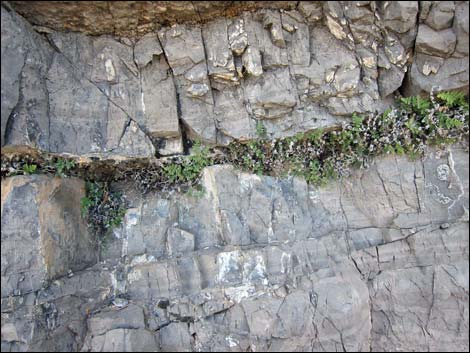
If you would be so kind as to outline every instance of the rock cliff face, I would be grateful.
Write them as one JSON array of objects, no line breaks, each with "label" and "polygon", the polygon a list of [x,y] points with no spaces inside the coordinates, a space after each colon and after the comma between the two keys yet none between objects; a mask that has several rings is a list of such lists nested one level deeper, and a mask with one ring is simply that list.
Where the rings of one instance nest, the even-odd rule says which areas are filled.
[{"label": "rock cliff face", "polygon": [[[462,89],[468,91],[468,2],[423,2],[420,9],[418,2],[300,2],[294,6],[287,1],[281,10],[269,9],[240,13],[234,17],[223,17],[202,23],[182,23],[153,30],[140,37],[88,36],[79,32],[59,32],[51,29],[41,36],[18,15],[2,6],[2,145],[30,145],[46,151],[113,158],[124,157],[145,157],[183,153],[183,138],[198,138],[211,144],[225,144],[233,140],[246,140],[256,137],[256,124],[261,121],[272,138],[293,135],[298,132],[344,122],[353,112],[382,111],[389,105],[394,92],[400,89],[407,94],[428,93],[435,85],[437,90]],[[12,5],[39,23],[65,29],[70,17],[69,11],[83,10],[84,21],[94,27],[93,34],[109,32],[110,19],[93,19],[103,11],[101,3],[64,2],[58,5],[39,2],[13,2]],[[156,10],[160,4],[128,5],[139,19],[146,11],[137,6],[148,6]],[[179,15],[179,10],[171,10],[172,5],[184,10],[190,8],[173,2],[165,13]],[[218,5],[208,5],[207,13],[222,13]],[[115,4],[105,11],[122,11],[121,5]],[[80,24],[75,24],[70,29],[81,30]]]},{"label": "rock cliff face", "polygon": [[[301,179],[280,180],[238,172],[229,166],[208,167],[203,174],[204,197],[151,194],[144,196],[127,189],[130,205],[124,221],[98,263],[94,250],[89,248],[77,211],[77,195],[84,192],[80,181],[29,177],[14,177],[2,182],[2,350],[62,349],[91,351],[170,350],[254,350],[352,350],[468,350],[468,217],[469,187],[468,152],[455,147],[445,152],[429,151],[425,159],[411,162],[404,157],[389,157],[379,160],[368,171],[358,171],[348,179],[319,189],[309,186]],[[88,258],[88,267],[77,266],[75,258],[83,265]],[[66,228],[61,228],[63,219],[70,220]],[[65,217],[53,209],[73,214]]]},{"label": "rock cliff face", "polygon": [[[469,179],[468,144],[452,144],[446,150],[428,149],[423,158],[413,161],[400,155],[378,158],[367,170],[354,170],[351,176],[317,189],[298,178],[280,179],[243,173],[226,164],[205,168],[202,178],[203,195],[155,192],[143,195],[126,181],[113,184],[126,198],[128,206],[123,224],[115,229],[107,248],[98,249],[80,211],[80,200],[85,194],[84,180],[39,175],[2,178],[1,213],[1,351],[337,351],[444,350],[469,351]],[[460,90],[468,93],[468,1],[338,2],[227,2],[77,2],[33,2],[14,1],[1,3],[1,137],[2,151],[25,145],[41,151],[112,160],[150,158],[187,153],[187,141],[197,139],[216,146],[258,138],[261,121],[270,140],[322,127],[331,128],[351,120],[351,114],[386,110],[396,95],[428,94],[432,90]]]}]

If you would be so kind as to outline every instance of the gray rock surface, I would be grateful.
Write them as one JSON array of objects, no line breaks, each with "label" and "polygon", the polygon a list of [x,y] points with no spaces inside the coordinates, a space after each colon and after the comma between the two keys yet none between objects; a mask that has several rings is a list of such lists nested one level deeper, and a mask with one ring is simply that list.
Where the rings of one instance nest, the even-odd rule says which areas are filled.
[{"label": "gray rock surface", "polygon": [[[78,22],[100,13],[103,17],[101,36],[88,36],[84,33],[97,32],[100,24],[86,25],[81,33],[40,29],[42,35],[6,5],[2,9],[2,144],[13,145],[27,144],[48,151],[106,158],[130,158],[183,153],[184,138],[199,139],[210,144],[226,144],[234,140],[248,140],[257,137],[256,125],[262,119],[269,138],[284,137],[319,127],[337,125],[354,113],[387,109],[396,91],[411,95],[429,93],[435,85],[438,90],[460,89],[468,92],[468,2],[429,2],[419,7],[417,2],[300,2],[295,10],[288,2],[272,2],[269,7],[250,12],[231,12],[230,8],[249,9],[263,6],[244,2],[223,5],[228,16],[209,17],[222,8],[201,2],[178,5],[164,2],[151,11],[159,11],[161,16],[172,13],[186,23],[159,26],[153,29],[144,26],[140,36],[115,36],[125,17],[119,4],[109,4],[107,9],[91,4],[87,6],[72,2],[55,6],[57,12],[86,7],[83,17],[68,25],[72,29]],[[22,2],[12,2],[12,7],[20,9],[36,23],[56,23],[52,27],[62,30],[60,18],[52,20],[49,10],[35,2],[28,8]],[[116,10],[114,35],[109,34],[105,23]],[[197,11],[196,20],[207,19],[198,24],[185,21],[191,11]],[[133,4],[128,11],[140,13],[146,6]]]},{"label": "gray rock surface", "polygon": [[[2,279],[20,271],[26,279],[11,284],[12,292],[2,292],[2,350],[56,349],[96,351],[301,350],[329,351],[336,350],[366,351],[468,349],[468,232],[469,188],[468,151],[457,145],[445,150],[428,150],[424,159],[410,162],[406,157],[389,156],[379,159],[366,170],[356,170],[348,177],[318,189],[297,178],[278,179],[247,174],[224,165],[205,168],[202,182],[205,192],[202,196],[150,194],[144,197],[134,194],[126,184],[115,185],[125,191],[130,204],[123,225],[114,231],[113,240],[101,255],[101,263],[59,277],[30,259],[46,260],[33,256],[43,243],[27,241],[31,251],[16,258],[29,259],[20,270],[13,269],[9,255],[13,250],[4,251],[5,245],[16,244],[16,252],[29,227],[16,228],[10,213],[23,209],[14,202],[33,203],[36,186],[59,181],[45,177],[11,177],[1,189],[8,191],[2,205]],[[33,228],[38,218],[22,216]],[[49,274],[54,281],[39,282]],[[49,200],[49,193],[38,193]],[[56,245],[54,254],[61,254]],[[66,185],[77,181],[65,180]],[[74,203],[77,213],[80,204]],[[69,234],[72,227],[62,233]]]},{"label": "gray rock surface", "polygon": [[425,23],[420,24],[416,41],[416,48],[413,61],[404,88],[404,92],[409,95],[425,94],[433,90],[453,90],[458,89],[468,93],[469,68],[468,57],[468,44],[469,32],[468,17],[469,5],[468,1],[456,2],[433,2],[431,9],[425,18]]},{"label": "gray rock surface", "polygon": [[[99,253],[80,213],[80,199],[84,194],[84,180],[34,175],[2,179],[1,351],[421,351],[444,350],[469,351],[469,176],[468,147],[455,145],[444,150],[428,149],[422,159],[411,161],[401,156],[387,156],[319,189],[298,178],[279,179],[248,174],[227,165],[205,168],[202,179],[203,195],[158,192],[141,195],[125,182],[112,184],[125,195],[128,205],[123,224],[112,232],[110,243]],[[468,2],[368,2],[186,2],[30,2],[2,2],[2,55],[1,148],[27,145],[44,151],[113,159],[149,158],[183,153],[186,139],[200,139],[213,145],[256,138],[258,121],[263,123],[269,138],[285,137],[319,127],[331,127],[349,119],[352,113],[386,109],[397,91],[408,94],[426,94],[438,84],[438,90],[460,89],[468,93]],[[10,7],[24,14],[34,27]]]},{"label": "gray rock surface", "polygon": [[2,180],[2,225],[1,229],[2,249],[2,297],[27,293],[40,289],[47,281],[67,275],[68,271],[80,270],[89,266],[97,261],[97,253],[85,223],[80,214],[80,210],[77,206],[85,192],[85,186],[83,181],[76,179],[64,179],[41,176],[28,177],[24,176]]}]

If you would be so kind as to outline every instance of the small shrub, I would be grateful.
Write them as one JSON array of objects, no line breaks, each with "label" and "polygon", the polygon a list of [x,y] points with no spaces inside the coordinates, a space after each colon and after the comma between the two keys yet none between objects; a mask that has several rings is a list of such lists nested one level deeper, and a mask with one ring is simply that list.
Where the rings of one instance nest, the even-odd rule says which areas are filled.
[{"label": "small shrub", "polygon": [[70,172],[74,167],[75,169],[75,161],[61,158],[58,158],[55,164],[56,174],[61,177],[67,177],[66,172]]},{"label": "small shrub", "polygon": [[196,141],[192,149],[192,154],[183,159],[181,163],[175,163],[169,164],[163,167],[163,173],[168,180],[172,183],[193,183],[198,179],[203,169],[213,163],[212,159],[209,156],[209,149],[207,146],[203,146],[199,141]]},{"label": "small shrub", "polygon": [[28,163],[24,164],[22,169],[24,173],[25,174],[30,175],[36,173],[37,169],[37,165],[35,164],[26,164]]},{"label": "small shrub", "polygon": [[89,227],[98,238],[99,243],[103,245],[107,242],[107,238],[111,230],[121,225],[126,211],[124,199],[122,197],[119,193],[110,191],[108,183],[94,182],[86,182],[86,196],[80,199],[82,216],[87,218]]}]

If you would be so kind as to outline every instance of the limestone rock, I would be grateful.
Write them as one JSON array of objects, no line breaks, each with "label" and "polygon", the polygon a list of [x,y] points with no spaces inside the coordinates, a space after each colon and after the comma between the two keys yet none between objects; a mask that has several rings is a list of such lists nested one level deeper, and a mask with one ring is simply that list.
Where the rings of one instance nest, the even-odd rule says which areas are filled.
[{"label": "limestone rock", "polygon": [[468,56],[469,52],[469,16],[465,15],[468,13],[469,6],[468,2],[463,2],[456,5],[453,29],[457,37],[457,43],[455,56],[459,56],[463,57]]},{"label": "limestone rock", "polygon": [[44,176],[17,176],[2,181],[2,297],[10,295],[18,295],[38,290],[48,281],[66,275],[69,270],[76,271],[91,265],[97,260],[97,253],[93,244],[92,235],[88,233],[86,225],[80,213],[80,199],[84,194],[84,182],[77,179],[54,179]]},{"label": "limestone rock", "polygon": [[453,1],[437,1],[439,2],[434,2],[432,6],[428,15],[427,15],[425,23],[435,30],[439,31],[451,27],[454,16],[455,5]]},{"label": "limestone rock", "polygon": [[419,8],[417,1],[395,2],[384,2],[380,3],[379,7],[382,14],[385,27],[389,29],[398,33],[404,33],[412,29],[416,22]]},{"label": "limestone rock", "polygon": [[148,33],[141,38],[134,46],[134,59],[138,67],[141,68],[145,67],[148,63],[152,62],[153,55],[159,55],[164,54],[160,44],[157,33]]},{"label": "limestone rock", "polygon": [[1,10],[1,39],[1,63],[1,128],[0,135],[1,145],[8,144],[19,145],[23,144],[30,145],[46,150],[49,148],[49,122],[47,97],[48,93],[46,88],[45,77],[52,60],[52,50],[47,45],[44,39],[32,30],[31,26],[13,12],[8,12],[2,5]]},{"label": "limestone rock", "polygon": [[453,31],[449,29],[437,32],[425,25],[420,25],[419,27],[418,34],[416,40],[416,51],[420,53],[442,57],[448,57],[454,51],[456,43],[456,37]]},{"label": "limestone rock", "polygon": [[[4,28],[3,61],[12,69],[4,71],[2,88],[12,84],[12,89],[2,95],[2,127],[5,142],[10,145],[26,144],[50,151],[109,158],[164,156],[183,153],[183,136],[213,144],[226,144],[234,139],[247,140],[255,137],[254,119],[270,119],[265,126],[270,138],[291,136],[297,132],[337,123],[345,115],[388,107],[392,94],[400,89],[408,94],[429,92],[433,83],[439,82],[442,89],[467,89],[468,24],[467,3],[437,2],[423,6],[417,26],[417,2],[375,4],[364,2],[341,4],[332,2],[318,3],[300,2],[297,11],[287,2],[272,2],[267,9],[239,14],[236,9],[262,6],[249,3],[217,5],[187,2],[187,6],[170,3],[148,10],[166,14],[172,9],[184,16],[193,16],[198,21],[226,9],[226,17],[212,18],[200,26],[189,22],[159,26],[158,31],[146,20],[132,24],[129,30],[146,34],[138,38],[110,36],[87,36],[83,33],[66,33],[37,28],[46,33],[50,43],[41,39],[23,19],[2,7]],[[116,32],[121,32],[126,16],[122,5],[112,5],[107,9],[89,6],[103,16],[115,15]],[[51,21],[49,10],[35,6],[26,10],[20,1],[12,3],[33,17],[39,14],[59,28],[60,20]],[[140,14],[146,6],[133,4],[128,11]],[[83,31],[99,31],[99,24],[90,25]],[[82,20],[76,19],[69,24],[72,28]],[[102,32],[106,32],[107,25],[102,24]],[[84,18],[95,15],[87,12]]]},{"label": "limestone rock", "polygon": [[[468,248],[469,187],[468,146],[454,145],[444,150],[428,149],[422,159],[413,161],[401,156],[385,156],[320,189],[296,177],[278,178],[248,174],[225,164],[204,168],[200,182],[203,193],[158,192],[141,195],[126,181],[111,184],[124,192],[128,207],[122,225],[109,234],[109,245],[99,253],[80,213],[80,199],[84,194],[84,182],[74,178],[61,179],[43,175],[8,177],[2,181],[2,296],[1,301],[2,351],[269,351],[468,350]],[[45,151],[111,159],[138,159],[183,154],[189,138],[220,145],[257,138],[257,125],[262,123],[270,140],[321,127],[328,128],[348,120],[353,113],[386,110],[397,90],[406,95],[426,94],[438,84],[438,90],[468,90],[468,2],[433,1],[381,2],[244,2],[29,2],[2,2],[2,147],[25,145]]]},{"label": "limestone rock", "polygon": [[294,89],[291,83],[288,70],[283,69],[265,73],[261,78],[253,78],[246,81],[245,93],[252,111],[255,116],[261,118],[277,118],[290,111],[297,103]]},{"label": "limestone rock", "polygon": [[[411,161],[405,157],[391,156],[380,158],[366,170],[354,170],[349,177],[321,188],[312,187],[299,178],[278,179],[247,174],[227,165],[205,168],[202,181],[206,193],[201,197],[177,194],[163,197],[157,194],[143,196],[127,194],[132,207],[128,210],[122,227],[116,231],[110,246],[121,246],[121,251],[106,255],[106,262],[58,279],[42,289],[2,298],[2,345],[8,349],[55,349],[80,346],[82,350],[135,350],[188,351],[243,348],[290,350],[365,350],[418,349],[422,347],[433,349],[453,348],[463,350],[468,348],[468,317],[460,313],[467,311],[468,271],[468,152],[456,145],[445,151],[428,150],[423,160]],[[25,209],[12,204],[12,190],[2,202],[2,221],[12,226],[10,211]],[[31,179],[58,180],[47,177],[16,177],[8,180],[8,185]],[[44,328],[31,331],[36,320],[44,320]],[[13,198],[29,205],[35,201],[22,196]],[[5,242],[2,238],[2,262],[10,258],[4,256]],[[420,337],[423,328],[433,336]],[[24,275],[36,274],[31,267]],[[2,237],[8,229],[2,224]]]}]

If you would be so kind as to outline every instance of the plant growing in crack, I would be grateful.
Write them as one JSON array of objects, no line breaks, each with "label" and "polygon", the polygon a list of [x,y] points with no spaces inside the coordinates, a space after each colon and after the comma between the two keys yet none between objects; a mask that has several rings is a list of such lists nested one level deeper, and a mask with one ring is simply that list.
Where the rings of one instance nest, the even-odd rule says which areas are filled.
[{"label": "plant growing in crack", "polygon": [[172,183],[179,182],[187,182],[192,183],[196,182],[204,168],[212,164],[213,162],[209,155],[209,149],[207,146],[203,146],[200,141],[196,141],[192,148],[192,153],[180,163],[176,164],[170,164],[163,167],[163,172],[167,179]]},{"label": "plant growing in crack", "polygon": [[120,226],[123,220],[126,210],[125,201],[121,194],[110,190],[109,183],[105,182],[89,181],[86,184],[86,195],[80,200],[82,216],[87,218],[89,228],[97,237],[98,243],[104,248],[109,240],[109,235],[113,229]]},{"label": "plant growing in crack", "polygon": [[37,165],[35,164],[29,164],[25,163],[22,169],[25,175],[28,175],[35,174],[37,170]]},{"label": "plant growing in crack", "polygon": [[[194,143],[191,155],[177,157],[154,164],[141,164],[138,168],[130,167],[128,170],[124,163],[111,167],[113,180],[133,180],[142,192],[153,190],[168,190],[175,187],[189,188],[196,185],[204,168],[213,164],[227,163],[253,173],[277,176],[296,175],[305,177],[309,183],[320,185],[331,179],[347,176],[352,168],[367,168],[371,159],[382,154],[391,154],[406,155],[411,159],[419,158],[429,144],[440,146],[468,139],[469,129],[469,114],[468,105],[463,94],[454,92],[442,92],[436,95],[431,94],[429,99],[418,97],[402,98],[391,108],[382,113],[353,114],[350,121],[326,131],[321,128],[281,139],[271,140],[261,138],[247,142],[235,141],[226,146],[208,147],[198,141]],[[6,163],[2,158],[2,177],[28,172],[22,169],[25,163],[38,165],[37,171],[62,175],[78,174],[90,179],[99,179],[89,176],[85,166],[76,167],[73,161],[43,157],[42,162],[33,159],[15,160]],[[257,133],[264,135],[262,126],[258,124]]]},{"label": "plant growing in crack", "polygon": [[54,165],[56,170],[56,175],[60,176],[61,177],[67,177],[67,173],[69,172],[76,167],[75,162],[75,161],[70,159],[58,158]]},{"label": "plant growing in crack", "polygon": [[256,123],[256,133],[258,137],[263,139],[267,138],[267,130],[262,121],[258,120]]}]

